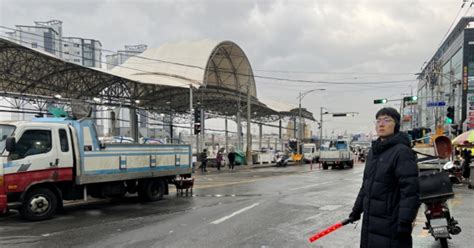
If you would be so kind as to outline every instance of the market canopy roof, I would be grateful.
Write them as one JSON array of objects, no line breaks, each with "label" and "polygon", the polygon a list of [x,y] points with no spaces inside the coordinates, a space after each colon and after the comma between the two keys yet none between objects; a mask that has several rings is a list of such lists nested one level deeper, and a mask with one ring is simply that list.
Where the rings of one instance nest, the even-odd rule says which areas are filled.
[{"label": "market canopy roof", "polygon": [[[152,111],[167,111],[171,109],[178,113],[187,113],[189,109],[189,90],[193,89],[193,105],[200,104],[206,111],[233,117],[239,110],[245,113],[247,101],[247,92],[251,93],[252,119],[275,119],[294,114],[290,112],[281,112],[258,100],[253,72],[248,59],[240,47],[231,41],[218,42],[209,40],[165,44],[158,48],[148,50],[136,57],[132,57],[123,64],[108,71],[101,69],[86,67],[65,61],[48,53],[20,45],[0,37],[0,93],[5,96],[38,97],[50,97],[61,94],[62,98],[90,100],[96,97],[102,98],[102,103],[126,106],[132,105]],[[311,113],[305,111],[305,118],[314,119]]]}]

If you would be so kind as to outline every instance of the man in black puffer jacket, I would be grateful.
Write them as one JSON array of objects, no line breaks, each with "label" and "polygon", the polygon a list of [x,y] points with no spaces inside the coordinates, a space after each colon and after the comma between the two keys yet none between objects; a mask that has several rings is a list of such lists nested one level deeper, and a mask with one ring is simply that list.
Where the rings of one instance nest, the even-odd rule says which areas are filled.
[{"label": "man in black puffer jacket", "polygon": [[363,212],[363,217],[360,247],[381,248],[398,247],[412,247],[412,223],[416,217],[420,205],[418,173],[415,156],[410,147],[408,135],[400,131],[400,114],[394,108],[383,108],[376,113],[376,130],[379,137],[373,144],[368,156],[364,172],[362,185],[349,218],[353,222],[359,220]]}]

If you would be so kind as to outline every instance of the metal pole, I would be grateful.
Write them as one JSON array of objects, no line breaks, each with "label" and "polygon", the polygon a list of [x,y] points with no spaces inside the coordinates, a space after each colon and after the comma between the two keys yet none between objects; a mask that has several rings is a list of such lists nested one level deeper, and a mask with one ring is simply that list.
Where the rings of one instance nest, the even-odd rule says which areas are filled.
[{"label": "metal pole", "polygon": [[215,134],[212,134],[211,138],[212,142],[211,146],[214,152],[215,148]]},{"label": "metal pole", "polygon": [[138,130],[137,115],[136,110],[134,107],[130,107],[129,109],[130,123],[130,130],[131,130],[130,134],[135,143],[138,143]]},{"label": "metal pole", "polygon": [[297,124],[296,117],[294,117],[293,120],[293,133],[294,133],[293,135],[296,140],[297,138]]},{"label": "metal pole", "polygon": [[116,135],[115,130],[116,122],[116,118],[115,113],[113,109],[110,110],[110,115],[109,130],[108,135],[110,136],[114,136]]},{"label": "metal pole", "polygon": [[283,151],[283,147],[282,136],[282,121],[280,117],[279,124],[279,141],[281,145],[281,151]]},{"label": "metal pole", "polygon": [[241,115],[240,111],[238,112],[237,113],[236,119],[237,123],[237,128],[238,144],[237,149],[240,151],[244,150],[243,149],[242,130]]},{"label": "metal pole", "polygon": [[251,126],[251,105],[250,86],[250,79],[247,85],[247,150],[246,154],[247,158],[247,165],[253,164],[252,163],[252,155],[251,153],[252,149],[252,145]]},{"label": "metal pole", "polygon": [[319,136],[320,144],[320,150],[322,145],[323,139],[323,107],[320,107],[320,138]]},{"label": "metal pole", "polygon": [[225,120],[225,147],[226,153],[229,153],[228,144],[228,120],[226,115]]},{"label": "metal pole", "polygon": [[205,133],[206,135],[205,128],[205,113],[204,108],[201,108],[201,138],[202,146],[199,148],[202,149],[202,150],[206,148],[205,142],[206,140],[206,138]]},{"label": "metal pole", "polygon": [[189,94],[189,104],[190,122],[190,131],[189,140],[189,144],[192,145],[193,131],[194,122],[193,117],[193,91],[192,86],[190,83]]},{"label": "metal pole", "polygon": [[259,127],[259,150],[261,150],[262,146],[262,125],[260,122]]},{"label": "metal pole", "polygon": [[300,143],[302,139],[302,122],[301,105],[302,95],[300,91],[299,96],[299,117],[298,130],[297,147],[297,154],[300,154]]},{"label": "metal pole", "polygon": [[173,132],[174,132],[173,127],[173,114],[171,109],[170,112],[169,118],[170,126],[169,124],[170,136],[170,142],[171,144],[175,142],[173,142],[174,137]]}]

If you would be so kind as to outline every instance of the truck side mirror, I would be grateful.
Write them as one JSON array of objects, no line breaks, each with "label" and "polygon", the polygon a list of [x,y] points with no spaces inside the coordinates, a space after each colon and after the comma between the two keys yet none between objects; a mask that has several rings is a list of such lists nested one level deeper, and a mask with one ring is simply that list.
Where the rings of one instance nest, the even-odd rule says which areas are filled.
[{"label": "truck side mirror", "polygon": [[9,152],[13,152],[15,151],[16,141],[14,137],[7,137],[5,145],[5,149]]}]

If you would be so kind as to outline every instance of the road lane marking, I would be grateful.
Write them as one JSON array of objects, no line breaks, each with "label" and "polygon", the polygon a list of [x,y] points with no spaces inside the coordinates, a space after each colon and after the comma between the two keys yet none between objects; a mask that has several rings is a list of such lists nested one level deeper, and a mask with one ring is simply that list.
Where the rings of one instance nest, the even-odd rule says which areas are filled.
[{"label": "road lane marking", "polygon": [[259,205],[259,203],[255,203],[249,206],[239,210],[231,214],[220,219],[216,220],[210,223],[213,224],[219,224],[233,217],[234,216],[244,212],[254,207]]},{"label": "road lane marking", "polygon": [[324,213],[318,213],[318,214],[311,216],[305,219],[305,221],[311,220],[314,219],[318,218]]},{"label": "road lane marking", "polygon": [[323,182],[321,183],[309,185],[304,186],[290,189],[290,191],[291,191],[307,188],[314,187],[330,183],[332,182]]}]

